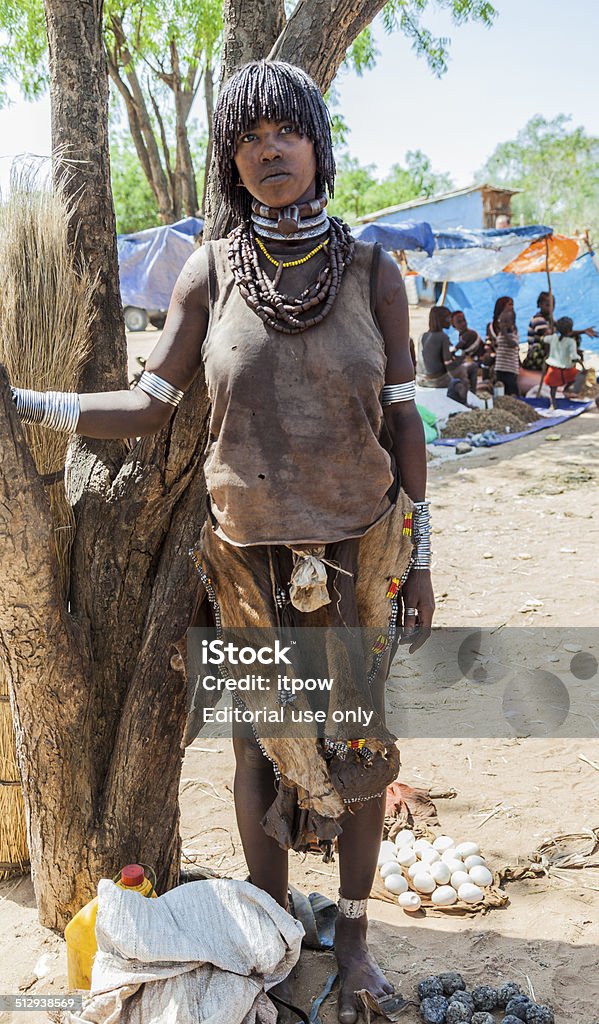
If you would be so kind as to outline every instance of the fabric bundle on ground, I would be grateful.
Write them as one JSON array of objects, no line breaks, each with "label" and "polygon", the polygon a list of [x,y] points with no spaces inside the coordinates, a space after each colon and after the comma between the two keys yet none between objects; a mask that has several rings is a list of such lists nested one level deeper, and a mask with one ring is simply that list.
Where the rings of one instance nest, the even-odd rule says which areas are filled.
[{"label": "fabric bundle on ground", "polygon": [[81,1015],[67,1014],[69,1024],[196,1024],[201,1020],[205,1024],[275,1024],[277,1012],[265,992],[286,978],[299,959],[304,928],[278,905],[268,894],[247,882],[218,879],[187,883],[153,900],[119,888],[107,879],[98,882],[97,953],[93,968],[91,994]]}]

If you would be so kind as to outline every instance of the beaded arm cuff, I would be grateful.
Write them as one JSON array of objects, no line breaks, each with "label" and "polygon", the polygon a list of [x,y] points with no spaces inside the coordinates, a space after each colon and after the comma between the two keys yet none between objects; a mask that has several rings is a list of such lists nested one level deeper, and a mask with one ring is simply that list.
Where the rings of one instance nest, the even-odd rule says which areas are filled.
[{"label": "beaded arm cuff", "polygon": [[385,406],[398,402],[410,401],[415,400],[416,394],[415,380],[410,381],[394,385],[385,385],[382,392],[381,401],[382,405]]},{"label": "beaded arm cuff", "polygon": [[137,387],[148,394],[167,404],[169,404],[176,408],[179,404],[184,396],[184,392],[178,389],[157,375],[148,371],[144,371],[141,376],[138,382]]},{"label": "beaded arm cuff", "polygon": [[22,422],[32,424],[38,424],[47,428],[72,434],[76,431],[80,415],[79,395],[75,393],[47,392],[40,392],[29,389],[11,387],[11,394],[16,406],[17,413]]}]

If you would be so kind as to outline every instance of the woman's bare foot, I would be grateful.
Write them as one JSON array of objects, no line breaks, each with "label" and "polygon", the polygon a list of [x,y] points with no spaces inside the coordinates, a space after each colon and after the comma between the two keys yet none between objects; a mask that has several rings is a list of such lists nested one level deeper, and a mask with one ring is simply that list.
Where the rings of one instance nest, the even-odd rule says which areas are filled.
[{"label": "woman's bare foot", "polygon": [[359,1012],[354,993],[359,990],[366,989],[377,999],[394,992],[393,985],[387,980],[369,951],[367,943],[367,919],[366,915],[356,919],[349,919],[340,914],[337,918],[335,936],[335,952],[338,964],[340,988],[338,1002],[338,1018],[341,1024],[353,1024],[357,1021]]}]

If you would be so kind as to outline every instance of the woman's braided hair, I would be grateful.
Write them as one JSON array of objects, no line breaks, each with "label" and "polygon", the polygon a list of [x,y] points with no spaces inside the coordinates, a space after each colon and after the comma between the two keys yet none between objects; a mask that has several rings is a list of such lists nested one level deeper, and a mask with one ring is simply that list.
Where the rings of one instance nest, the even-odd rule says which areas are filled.
[{"label": "woman's braided hair", "polygon": [[332,145],[330,115],[317,85],[302,69],[282,61],[259,60],[246,65],[232,76],[221,89],[214,115],[214,151],[221,196],[235,218],[244,221],[250,218],[252,197],[245,189],[239,187],[239,176],[234,160],[239,136],[253,128],[261,118],[278,122],[287,121],[293,123],[301,134],[306,136],[313,142],[316,161],[316,196],[327,192],[332,197],[334,193],[335,164]]}]

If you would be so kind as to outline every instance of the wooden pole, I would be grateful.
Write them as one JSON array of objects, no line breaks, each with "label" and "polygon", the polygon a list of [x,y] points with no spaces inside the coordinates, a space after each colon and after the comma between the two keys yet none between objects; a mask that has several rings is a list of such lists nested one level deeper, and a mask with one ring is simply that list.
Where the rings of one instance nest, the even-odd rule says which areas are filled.
[{"label": "wooden pole", "polygon": [[[549,236],[545,236],[545,246],[546,264],[545,269],[547,278],[550,310],[549,322],[551,333],[554,328],[553,309],[553,297],[551,277],[549,265]],[[536,397],[540,395],[546,370],[546,361],[544,358],[541,370],[541,376],[537,390]]]}]

